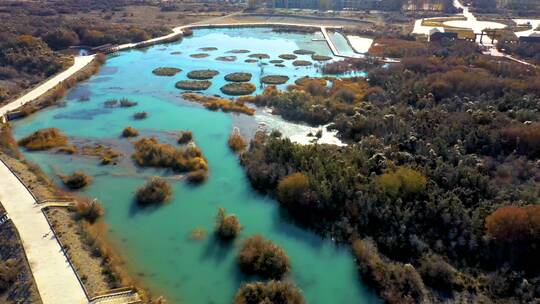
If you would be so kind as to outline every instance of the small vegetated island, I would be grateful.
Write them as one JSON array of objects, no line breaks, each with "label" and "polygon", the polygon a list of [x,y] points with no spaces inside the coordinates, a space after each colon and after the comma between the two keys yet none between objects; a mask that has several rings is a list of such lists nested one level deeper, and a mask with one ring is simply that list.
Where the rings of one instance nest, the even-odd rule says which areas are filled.
[{"label": "small vegetated island", "polygon": [[232,50],[226,52],[228,53],[239,54],[247,53],[251,52],[249,50],[245,49],[236,49]]},{"label": "small vegetated island", "polygon": [[191,79],[202,80],[206,80],[211,79],[220,73],[216,70],[207,69],[205,70],[198,70],[190,71],[187,75],[187,77]]},{"label": "small vegetated island", "polygon": [[168,76],[170,77],[175,75],[181,72],[182,70],[178,68],[170,67],[160,67],[153,70],[152,73],[158,76]]},{"label": "small vegetated island", "polygon": [[267,59],[271,57],[267,54],[263,53],[255,53],[248,55],[249,58],[260,59]]},{"label": "small vegetated island", "polygon": [[311,55],[315,54],[315,52],[310,50],[303,49],[299,49],[292,52],[297,55]]},{"label": "small vegetated island", "polygon": [[206,52],[217,51],[219,49],[215,47],[203,47],[198,49],[201,50],[199,51]]},{"label": "small vegetated island", "polygon": [[219,61],[232,62],[236,61],[237,57],[235,56],[221,56],[214,58]]},{"label": "small vegetated island", "polygon": [[208,89],[212,84],[212,82],[208,80],[181,80],[183,81],[178,81],[175,85],[176,88],[184,90],[200,91]]},{"label": "small vegetated island", "polygon": [[260,81],[265,84],[269,84],[273,85],[282,84],[286,83],[289,79],[289,77],[284,75],[268,75],[263,77],[262,77]]},{"label": "small vegetated island", "polygon": [[223,93],[228,95],[235,96],[247,95],[251,94],[256,91],[256,87],[254,84],[246,82],[232,82],[234,83],[229,83],[224,85],[220,89]]},{"label": "small vegetated island", "polygon": [[301,60],[296,60],[291,63],[295,66],[309,66],[313,64],[311,61]]},{"label": "small vegetated island", "polygon": [[247,82],[251,80],[252,76],[252,74],[247,72],[234,72],[236,73],[231,73],[226,75],[224,78],[226,81],[237,82]]},{"label": "small vegetated island", "polygon": [[286,60],[293,60],[297,58],[297,56],[293,54],[282,54],[278,56],[280,58]]},{"label": "small vegetated island", "polygon": [[332,59],[332,57],[323,55],[313,54],[311,57],[312,60],[317,61],[327,61]]},{"label": "small vegetated island", "polygon": [[210,56],[209,54],[205,53],[197,53],[193,54],[190,54],[190,57],[195,58],[205,58]]}]

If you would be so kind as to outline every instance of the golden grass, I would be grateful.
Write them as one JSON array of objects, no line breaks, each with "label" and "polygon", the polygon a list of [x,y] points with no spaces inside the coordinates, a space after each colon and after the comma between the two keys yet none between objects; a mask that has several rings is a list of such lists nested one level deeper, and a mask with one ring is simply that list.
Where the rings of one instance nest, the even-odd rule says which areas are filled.
[{"label": "golden grass", "polygon": [[190,93],[185,93],[181,95],[187,100],[199,103],[208,109],[216,111],[220,109],[224,112],[237,112],[249,115],[253,115],[256,110],[249,107],[244,104],[243,99],[240,98],[236,101],[225,99],[220,98],[212,96],[205,96],[200,94]]},{"label": "golden grass", "polygon": [[25,137],[19,141],[19,145],[24,147],[28,150],[33,150],[31,151],[40,150],[47,150],[52,148],[57,147],[63,146],[67,144],[67,137],[61,133],[59,129],[53,128],[47,128],[45,129],[41,129]]}]

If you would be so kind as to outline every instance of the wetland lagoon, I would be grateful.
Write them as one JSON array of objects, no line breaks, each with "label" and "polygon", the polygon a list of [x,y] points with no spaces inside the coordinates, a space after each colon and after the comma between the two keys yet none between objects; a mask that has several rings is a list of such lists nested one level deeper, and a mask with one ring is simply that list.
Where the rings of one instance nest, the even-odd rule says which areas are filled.
[{"label": "wetland lagoon", "polygon": [[[259,234],[283,247],[290,257],[292,270],[287,277],[301,288],[308,304],[379,303],[378,299],[361,283],[352,255],[349,250],[296,225],[279,209],[276,201],[253,190],[236,156],[226,144],[233,127],[238,127],[244,136],[250,138],[263,122],[267,129],[277,128],[286,136],[305,131],[307,127],[288,123],[260,109],[252,116],[241,114],[210,111],[197,104],[183,99],[174,83],[189,79],[186,75],[192,70],[210,69],[220,71],[212,80],[212,85],[203,93],[207,95],[222,94],[220,88],[228,82],[224,78],[227,74],[245,72],[252,74],[251,83],[255,84],[257,93],[261,92],[260,78],[266,75],[284,75],[289,77],[288,82],[277,86],[283,88],[303,76],[321,76],[319,65],[293,66],[293,60],[284,60],[277,65],[268,62],[300,49],[310,50],[321,56],[333,56],[321,34],[278,33],[269,28],[242,28],[238,29],[198,29],[192,36],[175,43],[157,45],[144,49],[124,51],[110,56],[98,74],[72,88],[65,98],[64,106],[46,109],[31,116],[14,122],[14,136],[19,139],[41,128],[58,128],[75,143],[102,144],[122,153],[116,165],[101,165],[97,158],[48,152],[25,152],[25,157],[36,163],[60,185],[61,181],[57,176],[82,171],[91,176],[94,181],[80,192],[101,201],[106,211],[105,219],[113,240],[125,258],[131,273],[156,294],[162,294],[172,303],[230,303],[242,282],[257,281],[256,277],[242,275],[236,262],[236,255],[241,240]],[[122,131],[127,125],[135,128],[145,137],[153,136],[175,146],[180,130],[192,130],[195,144],[202,149],[209,166],[209,178],[201,185],[192,185],[167,170],[136,167],[131,158],[134,139],[122,137]],[[172,185],[173,193],[171,201],[161,207],[140,209],[134,201],[135,193],[147,178],[154,175],[166,177]],[[239,237],[232,243],[220,243],[213,234],[215,216],[220,206],[229,213],[237,215],[243,227]],[[125,108],[104,106],[105,101],[123,98],[136,101],[137,105]],[[151,72],[160,67],[172,67],[182,70],[164,78]],[[262,66],[249,55],[258,53],[268,55]],[[132,116],[137,112],[148,112],[147,119],[135,120]],[[207,231],[203,239],[193,239],[192,231]],[[297,55],[299,60],[311,60],[311,55]],[[204,53],[209,56],[191,56]]]}]

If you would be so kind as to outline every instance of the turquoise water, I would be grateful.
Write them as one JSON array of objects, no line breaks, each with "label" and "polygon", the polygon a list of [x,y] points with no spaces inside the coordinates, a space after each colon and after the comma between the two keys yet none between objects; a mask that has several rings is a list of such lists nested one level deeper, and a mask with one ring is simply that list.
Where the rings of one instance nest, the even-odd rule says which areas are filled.
[{"label": "turquoise water", "polygon": [[[291,259],[292,269],[290,277],[303,291],[308,303],[378,303],[377,299],[363,285],[358,276],[354,262],[349,250],[294,225],[280,209],[275,201],[253,191],[236,157],[229,149],[226,142],[234,125],[239,126],[244,134],[250,134],[257,125],[252,117],[208,111],[195,104],[183,100],[173,85],[191,69],[211,68],[222,71],[208,93],[217,94],[224,75],[230,72],[258,72],[259,66],[242,62],[249,55],[225,53],[232,49],[242,49],[271,54],[271,59],[299,48],[311,49],[322,55],[331,55],[324,42],[312,42],[315,35],[279,34],[266,29],[221,29],[217,30],[196,30],[194,36],[177,43],[156,46],[143,50],[126,51],[111,57],[97,75],[77,86],[67,94],[65,107],[47,109],[27,118],[14,122],[14,137],[20,138],[40,128],[51,127],[59,128],[75,142],[105,143],[125,154],[117,166],[100,166],[98,159],[78,156],[55,154],[50,152],[24,153],[27,158],[37,163],[51,176],[81,170],[93,176],[93,183],[83,191],[85,195],[98,198],[106,209],[105,219],[110,228],[111,235],[118,244],[131,271],[156,293],[166,295],[170,303],[230,303],[240,283],[256,279],[240,274],[234,258],[241,239],[260,233],[284,247]],[[128,157],[132,151],[132,142],[120,137],[121,130],[128,125],[134,126],[145,136],[156,136],[162,141],[174,143],[179,130],[192,129],[197,145],[201,147],[209,163],[210,175],[207,182],[199,186],[191,186],[164,170],[136,168]],[[161,175],[170,179],[174,193],[170,203],[156,209],[138,209],[133,202],[134,192],[151,175]],[[244,228],[238,240],[228,246],[217,242],[212,235],[214,220],[218,207],[224,207],[228,212],[237,214]],[[294,68],[288,63],[286,68],[267,66],[265,73],[274,72],[288,75],[292,78],[308,75],[318,75],[318,67]],[[105,109],[103,103],[106,99],[126,97],[138,101],[139,105],[133,108]],[[156,77],[150,71],[159,66],[173,66],[185,70],[174,77]],[[208,58],[195,59],[188,56],[202,47],[218,47]],[[197,227],[209,232],[204,240],[190,240],[190,232]],[[131,119],[132,113],[147,110],[149,119],[137,121]],[[235,62],[215,61],[216,56],[235,55],[240,58]],[[90,97],[88,102],[77,101],[80,96]],[[170,55],[180,50],[181,55]]]}]

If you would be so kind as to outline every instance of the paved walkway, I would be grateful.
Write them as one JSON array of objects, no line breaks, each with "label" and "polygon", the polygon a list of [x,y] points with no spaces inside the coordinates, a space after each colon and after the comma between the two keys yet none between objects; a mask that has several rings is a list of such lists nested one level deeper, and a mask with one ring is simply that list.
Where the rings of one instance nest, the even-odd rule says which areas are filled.
[{"label": "paved walkway", "polygon": [[36,283],[39,293],[44,304],[77,304],[88,303],[87,297],[72,268],[63,252],[40,207],[36,203],[35,199],[21,182],[8,168],[4,163],[0,161],[0,200],[18,231]]},{"label": "paved walkway", "polygon": [[3,116],[8,112],[14,110],[35,99],[40,96],[71,76],[91,62],[94,57],[94,54],[89,56],[78,56],[74,58],[74,64],[70,67],[64,71],[49,79],[45,82],[33,89],[28,93],[4,106],[0,107],[0,117]]}]

